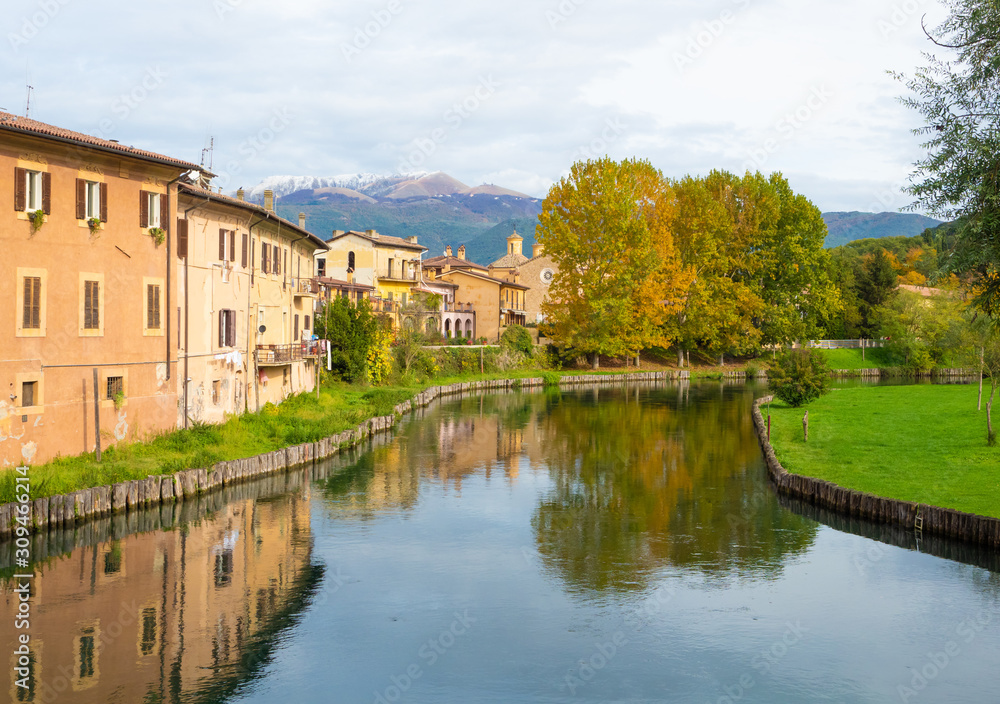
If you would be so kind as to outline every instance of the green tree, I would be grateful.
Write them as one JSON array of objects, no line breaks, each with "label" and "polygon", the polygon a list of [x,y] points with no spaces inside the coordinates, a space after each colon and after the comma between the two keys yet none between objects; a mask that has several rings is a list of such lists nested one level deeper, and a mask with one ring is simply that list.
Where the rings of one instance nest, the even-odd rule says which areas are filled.
[{"label": "green tree", "polygon": [[514,325],[507,326],[500,338],[500,346],[509,349],[522,353],[529,356],[533,353],[534,346],[531,334],[527,329],[520,325]]},{"label": "green tree", "polygon": [[856,280],[856,292],[860,303],[861,321],[860,329],[863,335],[870,338],[880,336],[881,309],[893,300],[897,292],[897,276],[892,257],[885,249],[879,249],[864,258]]},{"label": "green tree", "polygon": [[369,359],[372,347],[378,344],[380,338],[380,328],[386,324],[373,313],[367,300],[362,301],[356,305],[343,297],[336,297],[324,304],[315,316],[315,332],[318,337],[329,340],[331,351],[331,371],[337,377],[348,382],[362,382],[369,379]]},{"label": "green tree", "polygon": [[828,391],[830,371],[821,352],[814,349],[793,349],[787,351],[777,359],[768,372],[768,385],[776,397],[794,407],[799,407],[816,399]]},{"label": "green tree", "polygon": [[901,101],[921,114],[926,124],[914,131],[927,139],[922,145],[928,155],[916,162],[910,192],[917,198],[910,208],[923,209],[946,219],[959,218],[955,268],[973,274],[975,303],[992,317],[1000,311],[1000,6],[993,0],[943,0],[949,13],[944,22],[927,35],[937,51],[945,51],[945,59],[929,52],[924,54],[927,64],[910,77],[900,74],[895,75],[912,93]]},{"label": "green tree", "polygon": [[630,160],[619,162],[607,158],[573,164],[569,174],[551,188],[543,204],[536,237],[559,268],[551,285],[548,300],[543,306],[549,332],[556,343],[589,355],[596,368],[598,355],[634,355],[654,341],[662,340],[661,322],[664,309],[673,304],[661,287],[674,279],[663,272],[668,263],[660,259],[651,222],[663,222],[656,209],[670,207],[671,200],[662,196],[670,189],[660,173],[646,161]]}]

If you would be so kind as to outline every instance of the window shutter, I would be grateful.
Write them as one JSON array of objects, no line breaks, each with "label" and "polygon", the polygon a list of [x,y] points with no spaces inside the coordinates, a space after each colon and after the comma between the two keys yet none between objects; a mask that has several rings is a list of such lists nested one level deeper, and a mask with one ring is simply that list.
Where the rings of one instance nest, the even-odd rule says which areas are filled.
[{"label": "window shutter", "polygon": [[76,219],[81,220],[86,219],[86,182],[82,179],[76,179]]},{"label": "window shutter", "polygon": [[169,230],[168,226],[169,220],[169,197],[166,193],[159,196],[160,200],[160,227],[167,231]]},{"label": "window shutter", "polygon": [[178,258],[186,258],[188,251],[188,222],[184,219],[177,219],[177,254]]},{"label": "window shutter", "polygon": [[105,183],[100,183],[100,221],[106,223],[108,219],[108,185]]},{"label": "window shutter", "polygon": [[225,261],[226,258],[225,253],[225,245],[226,243],[225,230],[220,228],[219,233],[219,257],[220,261]]},{"label": "window shutter", "polygon": [[229,309],[227,319],[227,346],[235,346],[236,342],[235,324],[236,322],[235,311]]},{"label": "window shutter", "polygon": [[261,271],[263,275],[268,273],[268,266],[269,244],[262,242],[261,251]]},{"label": "window shutter", "polygon": [[241,267],[246,268],[248,264],[248,234],[244,233],[242,236],[241,261]]},{"label": "window shutter", "polygon": [[145,228],[149,226],[149,192],[140,189],[139,196],[139,211],[140,227]]},{"label": "window shutter", "polygon": [[26,210],[26,199],[27,195],[26,191],[27,173],[26,169],[15,167],[15,186],[14,190],[15,200],[15,211],[22,212]]},{"label": "window shutter", "polygon": [[226,320],[225,311],[223,310],[219,312],[219,334],[218,347],[225,347],[225,338]]},{"label": "window shutter", "polygon": [[299,315],[295,313],[293,323],[293,341],[299,341]]},{"label": "window shutter", "polygon": [[24,277],[23,282],[23,299],[22,322],[22,327],[26,329],[33,327],[31,324],[32,320],[31,315],[33,287],[33,277]]},{"label": "window shutter", "polygon": [[147,285],[147,328],[153,328],[154,308],[154,285]]},{"label": "window shutter", "polygon": [[51,210],[51,173],[47,172],[42,172],[42,209],[45,214],[50,214]]},{"label": "window shutter", "polygon": [[234,230],[229,232],[229,259],[231,262],[235,262],[235,232]]},{"label": "window shutter", "polygon": [[274,264],[275,274],[282,274],[282,264],[281,259],[282,253],[279,246],[275,245],[273,250],[274,258]]}]

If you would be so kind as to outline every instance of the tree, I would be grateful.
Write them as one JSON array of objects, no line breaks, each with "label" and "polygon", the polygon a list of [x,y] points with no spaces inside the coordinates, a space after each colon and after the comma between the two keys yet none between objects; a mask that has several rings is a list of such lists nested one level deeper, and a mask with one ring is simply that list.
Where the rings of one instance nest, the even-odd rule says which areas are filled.
[{"label": "tree", "polygon": [[895,74],[912,93],[901,102],[921,113],[926,123],[914,133],[926,137],[927,156],[916,162],[909,192],[917,198],[910,209],[923,209],[947,219],[960,218],[954,267],[974,275],[974,304],[993,317],[1000,311],[1000,5],[990,0],[943,0],[949,11],[947,19],[932,32],[925,31],[936,48],[947,51],[951,58],[942,60],[932,53],[923,54],[928,63],[911,77]]},{"label": "tree", "polygon": [[830,371],[821,352],[814,349],[790,349],[778,358],[768,371],[768,385],[776,397],[794,407],[799,407],[814,400],[828,391]]},{"label": "tree", "polygon": [[338,296],[323,305],[314,318],[315,331],[318,337],[329,340],[331,351],[331,370],[338,378],[351,382],[372,381],[372,372],[381,377],[382,367],[370,367],[370,363],[378,359],[378,355],[371,356],[372,347],[384,342],[385,333],[382,329],[385,323],[374,315],[367,300],[363,300],[356,305],[346,298]]},{"label": "tree", "polygon": [[882,308],[896,296],[898,283],[896,269],[893,265],[894,257],[884,249],[880,249],[864,257],[856,281],[857,296],[860,302],[860,310],[862,318],[861,331],[866,337],[877,337],[880,333],[880,317]]},{"label": "tree", "polygon": [[589,355],[596,368],[598,355],[634,355],[655,342],[663,343],[664,330],[658,324],[665,315],[664,309],[678,304],[667,291],[667,284],[674,280],[669,271],[672,261],[662,259],[663,239],[670,236],[669,230],[657,229],[655,224],[670,220],[664,209],[672,208],[672,199],[666,196],[670,188],[660,173],[646,161],[628,160],[617,162],[606,158],[573,164],[569,174],[551,188],[543,204],[536,237],[559,268],[543,308],[553,340],[562,347],[570,347]]}]

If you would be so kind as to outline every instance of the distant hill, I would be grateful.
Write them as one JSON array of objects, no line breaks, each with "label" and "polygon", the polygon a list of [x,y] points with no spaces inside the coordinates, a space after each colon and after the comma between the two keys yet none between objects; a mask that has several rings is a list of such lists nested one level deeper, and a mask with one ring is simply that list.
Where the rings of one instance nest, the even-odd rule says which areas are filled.
[{"label": "distant hill", "polygon": [[925,229],[933,228],[941,224],[941,221],[918,214],[904,213],[829,212],[821,214],[828,228],[828,235],[825,241],[825,247],[830,248],[840,246],[852,241],[860,239],[891,237],[914,237],[922,234]]}]

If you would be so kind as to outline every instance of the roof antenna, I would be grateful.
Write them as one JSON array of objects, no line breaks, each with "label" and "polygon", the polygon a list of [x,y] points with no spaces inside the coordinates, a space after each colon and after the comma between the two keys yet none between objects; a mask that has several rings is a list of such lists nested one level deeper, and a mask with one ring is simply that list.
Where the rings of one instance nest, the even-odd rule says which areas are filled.
[{"label": "roof antenna", "polygon": [[214,136],[210,138],[210,146],[202,149],[200,166],[205,167],[206,152],[208,154],[209,162],[208,168],[210,171],[213,167],[214,159]]},{"label": "roof antenna", "polygon": [[26,118],[30,117],[30,108],[31,94],[33,90],[33,86],[29,85],[26,85],[27,93],[25,116]]}]

